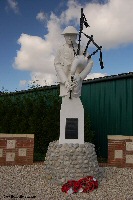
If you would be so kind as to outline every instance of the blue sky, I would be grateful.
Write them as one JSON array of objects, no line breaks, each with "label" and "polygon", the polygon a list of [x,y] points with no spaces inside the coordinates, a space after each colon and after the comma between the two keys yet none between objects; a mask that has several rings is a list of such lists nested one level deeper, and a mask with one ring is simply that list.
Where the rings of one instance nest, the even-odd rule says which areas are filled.
[{"label": "blue sky", "polygon": [[[94,64],[92,71],[86,78],[93,78],[108,75],[112,75],[124,73],[133,72],[133,11],[132,13],[133,5],[133,0],[124,1],[126,0],[92,0],[88,1],[82,0],[17,0],[0,0],[0,77],[0,90],[1,92],[3,87],[10,92],[28,89],[28,85],[32,85],[35,80],[39,80],[35,82],[42,86],[46,84],[48,85],[55,84],[56,80],[56,73],[54,67],[54,58],[58,46],[64,43],[64,38],[60,35],[64,28],[69,25],[73,25],[79,31],[79,23],[81,6],[84,8],[84,13],[90,26],[88,29],[84,28],[84,32],[90,35],[94,35],[94,39],[99,45],[103,46],[103,59],[105,68],[101,70],[98,59],[99,59],[99,53],[92,57]],[[84,45],[88,42],[82,35],[82,44]],[[89,49],[90,54],[93,49]]]}]

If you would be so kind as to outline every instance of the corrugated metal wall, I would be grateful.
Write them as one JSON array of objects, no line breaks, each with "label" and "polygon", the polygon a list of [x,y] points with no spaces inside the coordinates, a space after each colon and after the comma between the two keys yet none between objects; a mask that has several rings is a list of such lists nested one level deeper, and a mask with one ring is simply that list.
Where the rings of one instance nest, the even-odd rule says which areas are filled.
[{"label": "corrugated metal wall", "polygon": [[84,106],[85,112],[89,112],[92,126],[92,128],[95,132],[96,136],[96,148],[100,147],[100,152],[102,157],[107,157],[107,153],[108,146],[107,139],[107,135],[133,135],[133,78],[122,78],[124,79],[109,80],[102,82],[95,82],[85,83],[83,86],[82,91],[82,95],[81,99]]}]

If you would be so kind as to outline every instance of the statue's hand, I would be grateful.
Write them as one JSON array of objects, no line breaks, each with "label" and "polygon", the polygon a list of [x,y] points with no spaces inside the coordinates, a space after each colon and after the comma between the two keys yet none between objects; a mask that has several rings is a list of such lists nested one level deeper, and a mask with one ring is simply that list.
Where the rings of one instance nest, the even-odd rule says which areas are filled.
[{"label": "statue's hand", "polygon": [[87,66],[88,62],[88,58],[83,55],[78,55],[77,57],[76,55],[72,63],[71,72],[72,75],[75,74],[76,69],[79,68],[83,68],[83,69]]},{"label": "statue's hand", "polygon": [[68,81],[66,81],[65,84],[65,86],[67,89],[69,91],[71,87],[71,83]]},{"label": "statue's hand", "polygon": [[81,77],[77,74],[75,74],[74,77],[74,81],[76,84],[77,85],[80,83],[81,79]]},{"label": "statue's hand", "polygon": [[65,87],[66,87],[68,92],[78,85],[78,83],[74,78],[73,82],[70,82],[66,81],[65,83]]}]

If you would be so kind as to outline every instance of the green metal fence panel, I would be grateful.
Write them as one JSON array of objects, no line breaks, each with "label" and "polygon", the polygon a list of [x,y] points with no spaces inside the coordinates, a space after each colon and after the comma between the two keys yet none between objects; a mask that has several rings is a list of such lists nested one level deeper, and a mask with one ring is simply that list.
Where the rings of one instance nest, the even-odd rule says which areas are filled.
[{"label": "green metal fence panel", "polygon": [[124,79],[113,80],[101,82],[92,82],[84,84],[82,90],[82,94],[81,98],[85,111],[89,113],[93,130],[94,130],[96,137],[95,146],[96,144],[96,149],[100,148],[100,152],[101,156],[107,158],[108,154],[108,146],[107,135],[133,135],[133,78],[127,78],[129,79],[124,78]]}]

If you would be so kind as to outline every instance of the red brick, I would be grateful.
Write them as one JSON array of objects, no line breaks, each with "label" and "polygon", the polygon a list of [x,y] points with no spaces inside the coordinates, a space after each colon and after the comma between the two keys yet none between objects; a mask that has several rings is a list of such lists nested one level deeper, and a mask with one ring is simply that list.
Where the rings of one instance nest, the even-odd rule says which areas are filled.
[{"label": "red brick", "polygon": [[113,159],[114,158],[114,154],[108,154],[108,159]]},{"label": "red brick", "polygon": [[[4,157],[0,158],[0,164],[1,166],[5,165],[9,166],[14,165],[26,165],[31,164],[29,165],[33,164],[34,145],[34,139],[28,138],[28,139],[24,137],[25,138],[12,137],[14,138],[10,137],[12,138],[1,138],[0,141],[0,148],[3,148],[3,156]],[[14,149],[6,149],[7,144],[7,140],[16,140],[16,148]],[[8,152],[14,152],[15,154],[15,161],[6,161],[6,153]],[[26,156],[18,156],[18,151],[19,151],[18,149],[20,148],[27,148],[27,152]]]},{"label": "red brick", "polygon": [[126,163],[126,166],[133,166],[133,164],[131,163]]},{"label": "red brick", "polygon": [[115,150],[118,148],[122,148],[120,149],[125,148],[124,146],[119,144],[120,145],[116,145],[114,146]]},{"label": "red brick", "polygon": [[108,163],[108,167],[109,166],[115,167],[117,165]]},{"label": "red brick", "polygon": [[110,154],[114,154],[115,151],[113,150],[109,150],[108,153]]},{"label": "red brick", "polygon": [[132,140],[130,139],[125,139],[125,142],[132,142]]},{"label": "red brick", "polygon": [[108,148],[114,148],[116,146],[114,145],[108,145]]},{"label": "red brick", "polygon": [[114,146],[116,144],[114,143],[108,143],[108,146]]},{"label": "red brick", "polygon": [[126,154],[131,155],[133,155],[133,151],[126,151]]}]

